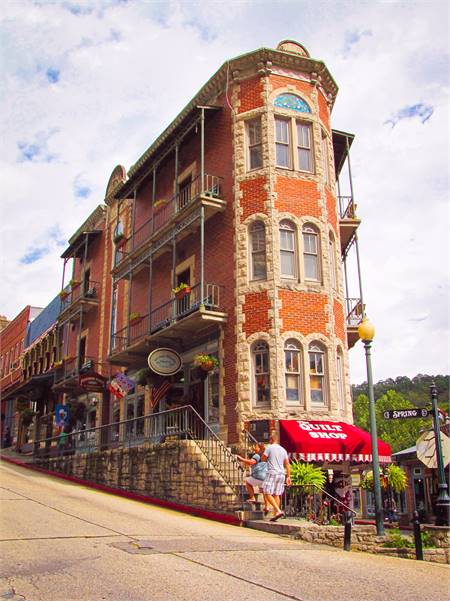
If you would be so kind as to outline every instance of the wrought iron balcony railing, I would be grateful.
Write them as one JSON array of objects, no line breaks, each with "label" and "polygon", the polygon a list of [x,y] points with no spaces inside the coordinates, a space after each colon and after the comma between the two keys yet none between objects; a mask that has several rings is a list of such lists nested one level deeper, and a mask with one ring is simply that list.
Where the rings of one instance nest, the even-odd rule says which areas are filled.
[{"label": "wrought iron balcony railing", "polygon": [[352,196],[338,196],[339,212],[339,217],[341,220],[350,219],[357,219],[356,214],[356,210],[357,206],[354,202]]},{"label": "wrought iron balcony railing", "polygon": [[135,251],[153,236],[157,232],[170,222],[173,217],[190,205],[201,196],[217,199],[221,199],[222,191],[222,178],[218,176],[208,174],[204,174],[203,185],[202,180],[200,175],[193,179],[189,185],[184,186],[168,201],[159,201],[158,206],[154,205],[152,216],[135,230],[133,235],[120,245],[116,250],[116,255],[115,266],[119,265],[127,256]]},{"label": "wrought iron balcony railing", "polygon": [[62,365],[55,368],[55,383],[58,383],[75,378],[83,374],[93,372],[91,371],[97,372],[100,364],[96,358],[90,357],[67,357],[62,360]]},{"label": "wrought iron balcony railing", "polygon": [[92,280],[85,282],[80,282],[77,286],[72,286],[70,291],[66,289],[60,296],[62,304],[61,313],[65,311],[77,302],[77,301],[98,302],[100,294],[100,283]]},{"label": "wrought iron balcony railing", "polygon": [[353,327],[357,327],[361,323],[363,316],[363,306],[360,298],[345,298],[346,308],[346,320],[347,326]]},{"label": "wrought iron balcony railing", "polygon": [[201,285],[198,284],[189,289],[191,290],[181,298],[173,298],[159,306],[149,313],[139,317],[132,321],[125,327],[113,334],[111,344],[111,354],[121,352],[141,339],[166,328],[196,311],[202,306],[211,310],[219,310],[220,302],[220,286],[216,284],[205,284],[203,299],[201,296]]}]

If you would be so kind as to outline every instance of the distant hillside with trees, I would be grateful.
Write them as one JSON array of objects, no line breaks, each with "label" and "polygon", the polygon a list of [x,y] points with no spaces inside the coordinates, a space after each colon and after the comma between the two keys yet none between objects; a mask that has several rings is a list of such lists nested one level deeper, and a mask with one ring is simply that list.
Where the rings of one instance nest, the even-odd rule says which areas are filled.
[{"label": "distant hillside with trees", "polygon": [[[417,407],[426,407],[431,408],[430,385],[434,381],[438,391],[438,406],[449,414],[449,389],[450,377],[441,375],[433,376],[420,374],[411,379],[404,376],[377,382],[374,386],[374,393],[376,405],[376,413],[378,436],[391,446],[392,452],[396,452],[414,445],[421,431],[432,427],[432,418],[420,419],[386,420],[383,416],[383,412],[390,409],[405,409]],[[352,386],[353,402],[353,410],[355,425],[369,432],[369,421],[367,383]]]}]

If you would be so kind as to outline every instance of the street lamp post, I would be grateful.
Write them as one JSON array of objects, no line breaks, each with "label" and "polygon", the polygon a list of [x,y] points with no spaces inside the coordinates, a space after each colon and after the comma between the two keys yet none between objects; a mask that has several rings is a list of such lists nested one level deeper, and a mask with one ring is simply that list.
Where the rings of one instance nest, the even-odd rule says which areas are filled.
[{"label": "street lamp post", "polygon": [[369,411],[372,451],[372,463],[375,503],[375,515],[377,536],[384,535],[384,520],[382,502],[380,476],[378,450],[378,441],[376,421],[374,393],[373,385],[371,359],[371,344],[375,334],[374,326],[365,317],[358,327],[358,335],[364,344],[366,361],[368,387],[369,405]]},{"label": "street lamp post", "polygon": [[437,389],[433,380],[430,388],[430,392],[432,404],[433,420],[435,439],[436,454],[438,471],[438,483],[439,490],[436,502],[436,525],[441,526],[449,526],[450,502],[450,498],[448,494],[448,486],[445,477],[441,438],[437,401]]}]

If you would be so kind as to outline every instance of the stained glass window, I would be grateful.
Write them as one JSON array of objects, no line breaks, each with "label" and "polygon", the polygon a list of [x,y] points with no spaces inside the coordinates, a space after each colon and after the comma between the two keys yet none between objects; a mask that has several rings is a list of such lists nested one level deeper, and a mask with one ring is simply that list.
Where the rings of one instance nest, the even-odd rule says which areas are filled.
[{"label": "stained glass window", "polygon": [[311,113],[311,109],[307,103],[299,97],[293,94],[286,93],[280,95],[276,98],[274,102],[274,106],[287,109],[293,110],[298,112],[307,113]]}]

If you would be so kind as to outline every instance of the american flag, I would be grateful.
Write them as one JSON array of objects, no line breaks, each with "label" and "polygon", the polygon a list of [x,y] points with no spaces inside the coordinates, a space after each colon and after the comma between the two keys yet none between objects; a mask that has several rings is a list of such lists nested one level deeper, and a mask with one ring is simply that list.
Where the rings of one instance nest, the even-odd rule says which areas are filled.
[{"label": "american flag", "polygon": [[152,410],[157,404],[164,396],[172,386],[171,381],[165,380],[158,386],[154,386],[152,389]]}]

